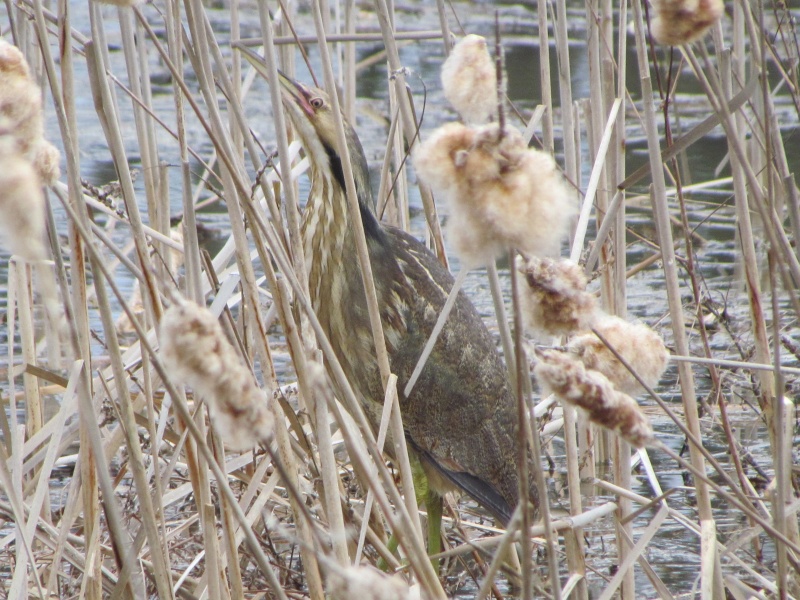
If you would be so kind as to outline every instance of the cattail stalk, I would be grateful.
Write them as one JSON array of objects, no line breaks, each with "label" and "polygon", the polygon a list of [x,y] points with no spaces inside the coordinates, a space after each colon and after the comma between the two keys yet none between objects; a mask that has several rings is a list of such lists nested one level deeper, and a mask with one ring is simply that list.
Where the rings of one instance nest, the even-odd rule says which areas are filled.
[{"label": "cattail stalk", "polygon": [[[668,217],[669,213],[666,201],[663,171],[661,168],[660,147],[655,118],[654,108],[651,100],[653,95],[649,72],[649,64],[645,47],[644,29],[641,5],[634,3],[634,18],[636,34],[636,41],[643,95],[648,101],[644,103],[645,113],[644,125],[646,129],[653,182],[651,189],[651,197],[662,255],[667,286],[667,293],[676,347],[679,354],[688,354],[688,345],[683,324],[684,320],[674,253],[674,246]],[[686,416],[690,429],[697,439],[701,439],[693,375],[690,369],[679,365],[679,375]],[[701,520],[713,519],[707,487],[701,482],[697,482],[698,508]],[[698,471],[704,471],[704,461],[698,450],[694,445],[691,449],[692,463]]]},{"label": "cattail stalk", "polygon": [[[400,110],[402,131],[410,150],[419,142],[417,135],[418,127],[413,115],[414,111],[405,88],[407,84],[397,48],[396,39],[386,0],[375,0],[375,6],[384,42],[386,47],[389,69],[395,85],[397,98]],[[427,222],[432,234],[432,240],[436,255],[446,268],[448,263],[445,253],[443,240],[437,212],[430,189],[427,185],[419,184],[420,194]]]}]

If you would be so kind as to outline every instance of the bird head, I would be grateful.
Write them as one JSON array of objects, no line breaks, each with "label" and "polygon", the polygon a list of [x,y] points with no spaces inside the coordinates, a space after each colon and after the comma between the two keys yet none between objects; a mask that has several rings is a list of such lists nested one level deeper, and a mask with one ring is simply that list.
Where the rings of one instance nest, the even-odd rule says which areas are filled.
[{"label": "bird head", "polygon": [[[313,169],[320,173],[330,173],[344,191],[345,184],[336,136],[336,118],[340,118],[334,111],[329,95],[321,89],[307,86],[290,78],[279,72],[282,100],[287,116],[303,145]],[[347,146],[349,153],[358,195],[361,203],[372,208],[373,204],[366,160],[360,141],[352,126],[342,116]]]},{"label": "bird head", "polygon": [[290,78],[279,71],[279,78],[281,86],[281,95],[286,114],[295,132],[299,137],[312,164],[319,164],[327,161],[329,152],[326,148],[336,149],[336,144],[334,115],[329,95],[321,89],[307,86]]}]

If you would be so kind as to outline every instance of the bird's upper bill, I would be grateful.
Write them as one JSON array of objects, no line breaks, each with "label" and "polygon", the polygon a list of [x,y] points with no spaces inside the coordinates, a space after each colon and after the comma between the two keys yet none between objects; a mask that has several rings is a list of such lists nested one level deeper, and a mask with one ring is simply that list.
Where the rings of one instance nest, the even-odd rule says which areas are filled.
[{"label": "bird's upper bill", "polygon": [[300,138],[307,154],[310,158],[312,163],[318,165],[327,164],[328,158],[328,150],[336,147],[335,123],[333,115],[330,109],[329,97],[323,90],[306,86],[288,77],[279,71],[279,77],[283,104],[296,135]]},{"label": "bird's upper bill", "polygon": [[315,110],[310,101],[314,94],[308,87],[290,78],[280,71],[278,71],[282,94],[283,104],[289,108],[295,107],[301,109],[310,120],[314,117]]}]

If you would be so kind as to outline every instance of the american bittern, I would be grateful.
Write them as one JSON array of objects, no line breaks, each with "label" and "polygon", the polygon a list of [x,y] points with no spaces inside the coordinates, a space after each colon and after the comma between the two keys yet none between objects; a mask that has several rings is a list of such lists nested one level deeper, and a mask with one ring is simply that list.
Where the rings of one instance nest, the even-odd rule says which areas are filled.
[{"label": "american bittern", "polygon": [[[423,244],[404,231],[380,223],[376,218],[366,159],[360,142],[353,128],[345,122],[346,135],[377,294],[392,372],[397,375],[401,412],[407,440],[423,467],[431,490],[440,495],[453,487],[463,490],[505,524],[509,521],[519,496],[516,457],[518,420],[515,400],[504,367],[491,336],[471,302],[461,293],[409,398],[402,393],[454,282],[452,276]],[[305,86],[281,75],[283,106],[302,143],[310,163],[311,190],[303,217],[302,232],[313,308],[373,426],[377,429],[384,396],[367,310],[365,290],[356,257],[355,240],[347,206],[343,171],[335,137],[335,115],[326,92]],[[530,496],[535,508],[538,504],[537,489],[529,482]]]}]

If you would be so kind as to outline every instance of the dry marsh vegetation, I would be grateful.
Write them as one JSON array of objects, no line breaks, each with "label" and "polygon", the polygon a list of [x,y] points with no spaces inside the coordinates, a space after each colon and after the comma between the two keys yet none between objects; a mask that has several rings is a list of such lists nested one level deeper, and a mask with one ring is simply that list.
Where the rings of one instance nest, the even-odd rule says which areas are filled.
[{"label": "dry marsh vegetation", "polygon": [[[800,213],[793,149],[800,117],[798,15],[787,3],[701,0],[555,2],[497,9],[504,41],[536,45],[537,98],[513,98],[497,111],[491,58],[493,23],[477,17],[475,32],[459,29],[477,8],[469,2],[231,2],[222,7],[185,2],[58,2],[6,0],[0,12],[0,221],[3,231],[3,358],[0,421],[0,597],[163,598],[502,598],[800,598],[799,482],[797,413]],[[358,127],[357,79],[365,70],[381,68],[384,123],[380,125],[378,205],[386,220],[421,235],[442,259],[455,246],[490,290],[498,340],[531,426],[523,440],[534,456],[541,509],[536,523],[518,509],[504,531],[467,498],[447,498],[438,573],[425,550],[424,517],[410,488],[420,485],[405,447],[397,377],[387,377],[382,426],[373,432],[310,306],[299,225],[307,161],[285,125],[275,68],[294,73],[310,53],[318,81],[338,82],[343,113]],[[727,225],[739,277],[724,311],[709,286],[716,258],[703,247],[702,228]],[[535,214],[554,196],[576,197],[560,262],[534,256],[568,228],[559,220],[529,227],[513,216]],[[453,33],[470,35],[445,68],[444,92],[467,123],[443,105],[423,112],[423,82],[433,99],[442,97],[438,66],[453,49]],[[643,276],[659,281],[658,310],[629,312],[629,292]],[[210,247],[197,234],[210,203],[225,213],[225,237]],[[403,63],[411,41],[438,57],[436,71],[420,76]],[[714,144],[724,147],[714,175],[697,181],[692,156]],[[446,172],[427,162],[414,172],[414,147],[432,140],[453,143],[421,156],[446,160]],[[681,539],[678,579],[652,561]],[[103,162],[114,174],[99,187],[83,179],[86,161]],[[741,431],[747,421],[760,427],[761,453],[754,456]],[[544,164],[549,189],[520,191],[514,186],[537,185],[529,164]],[[668,384],[656,385],[665,365],[663,335],[673,363]],[[523,340],[525,315],[545,339]],[[502,212],[486,201],[514,189]],[[581,66],[589,85],[576,87],[571,71]],[[249,48],[265,58],[257,70],[246,58]],[[582,45],[581,65],[575,64],[574,39]],[[440,209],[451,223],[442,234]],[[625,158],[640,152],[636,168]]]}]

